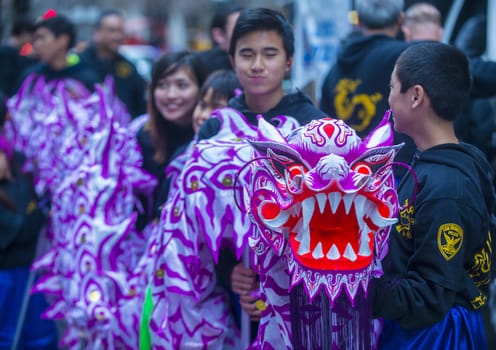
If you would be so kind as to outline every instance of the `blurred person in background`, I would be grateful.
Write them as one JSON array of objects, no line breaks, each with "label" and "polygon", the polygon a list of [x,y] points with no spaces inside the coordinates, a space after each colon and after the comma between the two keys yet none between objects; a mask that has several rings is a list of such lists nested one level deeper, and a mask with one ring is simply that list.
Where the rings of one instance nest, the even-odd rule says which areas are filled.
[{"label": "blurred person in background", "polygon": [[[389,107],[387,99],[389,91],[388,85],[395,61],[402,51],[408,47],[408,43],[397,39],[404,16],[404,0],[356,0],[355,4],[359,23],[358,30],[350,35],[343,43],[339,49],[336,62],[327,75],[322,86],[320,108],[331,116],[344,120],[348,125],[355,129],[360,137],[365,137],[376,127]],[[406,142],[395,159],[405,163],[409,163],[416,148],[412,140],[406,135],[395,132],[395,144]],[[399,180],[406,171],[401,167],[395,167],[395,176]]]},{"label": "blurred person in background", "polygon": [[226,107],[230,99],[236,96],[237,92],[241,93],[241,86],[234,71],[226,69],[222,69],[214,72],[208,76],[201,88],[198,101],[193,114],[193,127],[196,134],[203,123],[210,118],[213,111],[219,108]]},{"label": "blurred person in background", "polygon": [[200,56],[204,66],[205,73],[208,75],[218,69],[232,69],[232,66],[229,57],[228,51],[233,30],[240,13],[243,8],[241,6],[232,4],[222,4],[215,13],[211,21],[209,32],[213,47],[208,50],[200,52]]},{"label": "blurred person in background", "polygon": [[106,77],[110,76],[114,79],[116,95],[125,105],[130,116],[134,118],[146,112],[146,83],[137,71],[134,65],[119,52],[119,48],[123,44],[125,39],[124,22],[123,14],[118,10],[110,9],[101,13],[96,23],[93,39],[88,48],[79,54],[80,59],[87,64],[95,71],[102,83]]},{"label": "blurred person in background", "polygon": [[34,21],[26,17],[21,17],[14,20],[11,31],[10,37],[5,45],[0,46],[0,90],[7,96],[13,95],[16,91],[16,83],[22,71],[29,66],[37,62],[33,54],[32,40],[35,26]]},{"label": "blurred person in background", "polygon": [[71,60],[69,54],[70,50],[75,46],[77,34],[75,26],[66,16],[58,14],[54,12],[47,12],[43,18],[35,24],[35,29],[33,43],[33,48],[34,54],[40,62],[25,69],[22,73],[17,85],[19,87],[26,78],[32,75],[45,78],[46,82],[67,79],[73,79],[82,83],[90,91],[94,91],[94,86],[98,81],[97,77],[91,68],[77,60]]},{"label": "blurred person in background", "polygon": [[441,20],[441,15],[438,9],[434,6],[428,3],[420,2],[409,7],[405,12],[405,17],[401,28],[406,42],[423,40],[428,41],[435,41],[440,42],[442,38],[444,31]]}]

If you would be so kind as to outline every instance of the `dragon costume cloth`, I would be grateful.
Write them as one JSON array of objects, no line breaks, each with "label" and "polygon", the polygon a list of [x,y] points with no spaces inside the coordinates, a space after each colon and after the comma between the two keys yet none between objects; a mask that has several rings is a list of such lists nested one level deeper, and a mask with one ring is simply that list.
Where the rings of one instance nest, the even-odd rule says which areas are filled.
[{"label": "dragon costume cloth", "polygon": [[251,181],[245,189],[243,203],[258,228],[250,239],[250,246],[255,250],[263,298],[266,304],[260,325],[256,349],[276,349],[283,345],[288,349],[376,349],[381,324],[371,317],[372,300],[367,299],[370,278],[381,276],[380,260],[386,255],[390,227],[396,220],[398,204],[392,167],[395,155],[402,145],[393,146],[393,135],[388,112],[379,125],[363,140],[343,121],[327,118],[313,121],[285,136],[262,119],[259,120],[258,139],[250,141],[256,152],[251,162]]},{"label": "dragon costume cloth", "polygon": [[[344,122],[331,119],[320,119],[300,128],[294,118],[286,116],[272,118],[271,124],[260,118],[258,129],[247,122],[243,115],[229,107],[214,112],[222,126],[216,138],[199,141],[192,149],[178,178],[178,185],[164,207],[157,230],[148,247],[152,278],[154,307],[150,328],[153,348],[166,349],[193,346],[211,349],[235,348],[238,340],[225,293],[216,282],[214,267],[222,244],[231,246],[239,258],[249,244],[253,248],[251,265],[260,275],[260,296],[266,303],[254,348],[271,349],[283,346],[288,349],[322,345],[321,338],[327,337],[332,347],[345,348],[361,330],[359,341],[375,346],[379,330],[371,319],[366,297],[369,278],[381,275],[380,261],[386,253],[389,226],[396,221],[397,199],[391,166],[396,153],[401,146],[392,146],[392,129],[387,117],[363,142]],[[328,322],[320,328],[322,332],[319,339],[313,339],[306,330],[316,325],[313,319],[297,323],[290,294],[297,289],[302,284],[302,310],[309,305],[315,317],[315,300],[328,304]],[[343,330],[347,330],[346,340],[338,339]],[[357,322],[339,326],[351,317]]]}]

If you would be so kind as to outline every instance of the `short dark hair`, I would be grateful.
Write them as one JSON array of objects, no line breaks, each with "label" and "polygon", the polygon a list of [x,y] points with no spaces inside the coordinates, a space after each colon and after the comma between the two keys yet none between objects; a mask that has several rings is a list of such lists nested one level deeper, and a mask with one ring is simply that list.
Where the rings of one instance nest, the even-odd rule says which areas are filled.
[{"label": "short dark hair", "polygon": [[243,11],[243,6],[233,4],[221,4],[217,9],[212,18],[210,25],[210,30],[217,28],[224,30],[226,29],[227,20],[230,15],[236,13]]},{"label": "short dark hair", "polygon": [[236,74],[233,70],[225,69],[215,71],[209,75],[203,84],[200,91],[199,96],[201,99],[207,93],[209,89],[212,89],[213,95],[214,100],[224,98],[228,100],[234,97],[236,89],[242,89]]},{"label": "short dark hair", "polygon": [[469,98],[472,82],[468,60],[466,56],[463,52],[451,45],[435,42],[419,42],[408,47],[399,57],[396,62],[396,74],[401,86],[401,93],[405,92],[411,87],[418,84],[422,86],[428,95],[433,109],[436,114],[443,119],[453,121],[463,110]]},{"label": "short dark hair", "polygon": [[124,18],[123,12],[119,10],[115,9],[107,9],[103,11],[102,11],[98,17],[96,22],[95,23],[95,29],[97,29],[101,28],[102,24],[106,17],[113,16],[117,16],[121,18]]},{"label": "short dark hair", "polygon": [[74,46],[76,42],[76,32],[74,24],[66,17],[58,13],[56,16],[41,20],[35,24],[35,31],[40,28],[45,28],[54,34],[55,37],[58,37],[62,35],[68,35],[69,41],[68,50]]},{"label": "short dark hair", "polygon": [[266,8],[254,8],[241,11],[233,31],[229,49],[229,54],[234,57],[237,43],[241,38],[255,31],[276,31],[281,36],[286,54],[288,58],[294,56],[294,35],[292,27],[284,16],[280,13],[274,10]]},{"label": "short dark hair", "polygon": [[18,36],[24,33],[31,33],[31,35],[34,31],[35,26],[34,22],[31,18],[23,16],[22,16],[15,19],[12,26],[11,35],[16,36]]},{"label": "short dark hair", "polygon": [[404,8],[404,0],[355,0],[355,6],[360,24],[367,28],[374,29],[383,29],[391,26],[397,23]]}]

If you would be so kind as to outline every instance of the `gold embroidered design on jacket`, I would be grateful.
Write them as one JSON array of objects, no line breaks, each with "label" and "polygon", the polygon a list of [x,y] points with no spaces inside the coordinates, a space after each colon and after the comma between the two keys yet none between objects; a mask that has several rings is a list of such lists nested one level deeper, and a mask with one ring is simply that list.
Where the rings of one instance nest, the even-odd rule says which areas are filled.
[{"label": "gold embroidered design on jacket", "polygon": [[486,304],[487,300],[487,296],[481,293],[481,294],[474,299],[470,301],[471,305],[473,308],[473,309],[477,310],[479,309]]},{"label": "gold embroidered design on jacket", "polygon": [[463,229],[459,225],[452,223],[447,223],[440,226],[438,230],[438,234],[437,238],[438,242],[438,248],[442,255],[447,261],[451,259],[457,254],[461,247],[463,242]]},{"label": "gold embroidered design on jacket", "polygon": [[130,76],[132,72],[132,69],[130,65],[126,62],[118,62],[116,66],[116,75],[122,78],[125,78]]},{"label": "gold embroidered design on jacket", "polygon": [[490,283],[491,262],[492,250],[492,239],[491,234],[492,233],[488,232],[488,238],[485,244],[480,251],[474,254],[473,260],[473,264],[468,271],[469,277],[473,279],[476,286],[479,287]]},{"label": "gold embroidered design on jacket", "polygon": [[399,218],[399,222],[396,226],[396,230],[405,238],[412,239],[412,234],[411,230],[414,223],[414,217],[413,219],[414,210],[413,206],[409,204],[409,200],[405,198],[404,204],[400,207]]},{"label": "gold embroidered design on jacket", "polygon": [[348,122],[349,126],[359,132],[364,131],[369,126],[372,119],[376,114],[376,104],[383,99],[382,93],[375,93],[370,95],[363,93],[354,95],[361,82],[360,80],[342,79],[336,84],[335,91],[334,104],[338,118],[347,121],[355,114],[359,122],[355,121]]}]

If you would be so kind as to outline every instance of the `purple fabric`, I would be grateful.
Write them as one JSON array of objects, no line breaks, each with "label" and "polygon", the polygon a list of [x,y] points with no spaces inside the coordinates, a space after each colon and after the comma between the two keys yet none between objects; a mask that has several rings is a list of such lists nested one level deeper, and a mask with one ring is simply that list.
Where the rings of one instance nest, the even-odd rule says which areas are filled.
[{"label": "purple fabric", "polygon": [[16,148],[25,153],[29,166],[25,169],[33,172],[37,193],[49,193],[51,202],[51,213],[47,229],[47,247],[32,266],[43,274],[32,290],[52,295],[53,302],[45,313],[46,318],[66,320],[67,328],[60,345],[75,349],[136,349],[138,345],[138,330],[140,306],[140,295],[131,282],[130,275],[146,249],[146,237],[134,229],[136,215],[134,208],[137,193],[150,194],[157,182],[141,169],[141,154],[133,133],[127,129],[127,118],[121,112],[111,86],[104,85],[91,95],[80,83],[69,79],[46,83],[41,76],[36,81],[29,78],[16,95],[7,102],[11,117],[6,126],[8,135]]},{"label": "purple fabric", "polygon": [[[239,172],[250,159],[253,150],[244,140],[256,136],[256,129],[237,111],[226,108],[217,111],[215,116],[221,123],[221,128],[215,138],[198,142],[187,151],[187,157],[178,160],[179,164],[184,164],[183,170],[179,173],[180,165],[172,164],[167,171],[170,176],[177,176],[176,186],[163,209],[155,239],[156,248],[152,261],[152,292],[155,306],[151,322],[152,344],[154,348],[175,349],[182,348],[239,349],[239,332],[234,323],[227,295],[217,283],[214,268],[221,245],[234,246],[239,256],[245,247],[254,227],[246,213],[240,210],[233,196],[233,187],[236,180],[249,181],[246,177],[238,177]],[[298,126],[294,119],[281,117],[281,127],[288,132]]]}]

